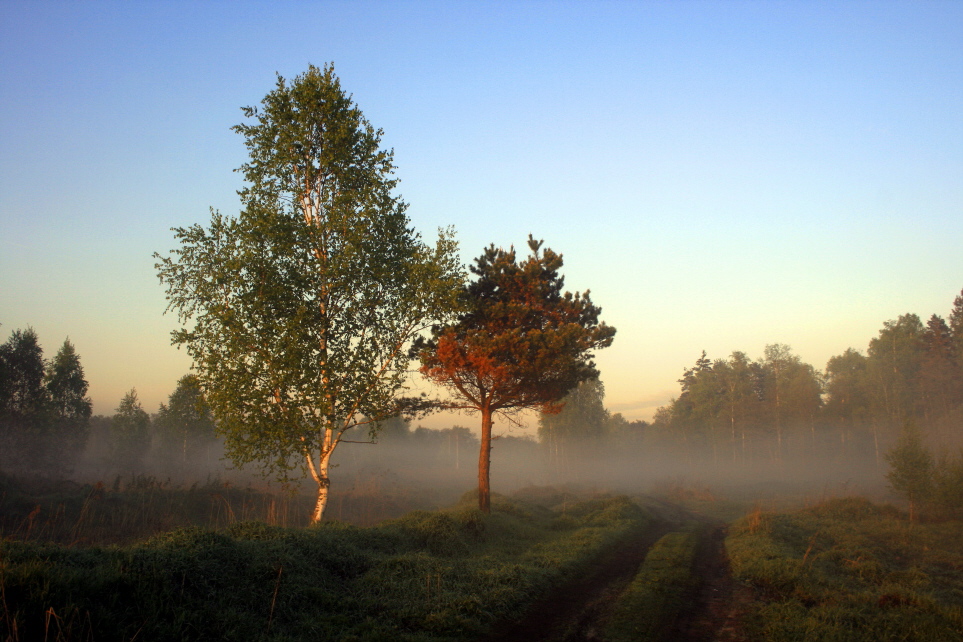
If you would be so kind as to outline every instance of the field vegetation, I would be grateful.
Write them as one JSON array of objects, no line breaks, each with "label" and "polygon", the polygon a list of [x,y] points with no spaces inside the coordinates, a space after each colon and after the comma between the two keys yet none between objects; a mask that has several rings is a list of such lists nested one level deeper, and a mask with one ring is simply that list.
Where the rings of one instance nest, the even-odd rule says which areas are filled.
[{"label": "field vegetation", "polygon": [[8,539],[0,543],[0,584],[3,600],[1,633],[10,640],[51,639],[127,640],[132,639],[358,639],[436,640],[476,639],[489,633],[495,623],[516,618],[552,588],[580,574],[605,551],[657,524],[658,516],[621,496],[570,504],[559,510],[495,495],[490,516],[472,507],[477,498],[470,494],[457,505],[442,511],[417,511],[368,529],[333,521],[306,528],[289,528],[258,522],[238,522],[218,530],[193,527],[174,530],[131,545],[106,547],[67,547],[52,543]]},{"label": "field vegetation", "polygon": [[876,505],[860,497],[832,499],[809,508],[779,513],[756,510],[734,523],[726,543],[734,576],[757,590],[758,600],[752,603],[745,625],[752,639],[842,641],[911,640],[946,641],[963,639],[963,525],[958,519],[915,523],[895,507]]}]

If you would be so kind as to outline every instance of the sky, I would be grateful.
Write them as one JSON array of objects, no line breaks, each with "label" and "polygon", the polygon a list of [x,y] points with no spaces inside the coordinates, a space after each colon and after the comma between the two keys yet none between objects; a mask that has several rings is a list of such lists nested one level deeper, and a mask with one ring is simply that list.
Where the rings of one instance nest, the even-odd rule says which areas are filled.
[{"label": "sky", "polygon": [[[246,151],[241,137],[229,130],[274,87],[277,73],[290,79],[314,65],[333,63],[343,85],[393,152],[412,224],[429,240],[439,227],[454,226],[466,264],[490,244],[523,247],[530,233],[564,256],[567,288],[590,292],[605,321],[618,329],[614,344],[596,355],[610,411],[643,420],[679,393],[677,379],[705,350],[710,358],[724,358],[737,349],[759,359],[766,344],[783,343],[818,369],[848,348],[864,350],[885,321],[906,313],[947,316],[963,277],[963,2],[415,2],[0,2],[0,342],[16,329],[34,327],[49,358],[68,337],[81,356],[96,414],[112,414],[126,391],[135,388],[146,410],[153,413],[191,366],[188,356],[169,344],[177,320],[168,313],[153,254],[168,255],[175,243],[170,228],[208,222],[210,207],[234,215]],[[433,422],[475,426],[472,418],[436,418]]]}]

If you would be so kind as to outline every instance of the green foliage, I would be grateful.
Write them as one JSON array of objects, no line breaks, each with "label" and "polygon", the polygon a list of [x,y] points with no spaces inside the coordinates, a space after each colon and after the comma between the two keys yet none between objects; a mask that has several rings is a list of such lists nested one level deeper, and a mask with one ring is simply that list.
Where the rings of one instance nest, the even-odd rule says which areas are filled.
[{"label": "green foliage", "polygon": [[179,380],[167,403],[161,405],[153,423],[155,433],[158,438],[156,446],[168,461],[170,466],[185,468],[215,440],[215,426],[211,409],[204,396],[200,383],[196,375],[188,374]]},{"label": "green foliage", "polygon": [[46,362],[36,334],[31,327],[24,331],[16,330],[0,348],[0,463],[14,469],[27,470],[61,477],[71,471],[76,458],[85,446],[89,432],[91,401],[86,395],[88,386],[79,357],[70,341],[66,340],[51,362]]},{"label": "green foliage", "polygon": [[42,458],[36,447],[47,425],[47,395],[43,384],[45,364],[36,333],[31,327],[24,331],[16,330],[4,344],[0,345],[0,444],[5,465],[34,464]]},{"label": "green foliage", "polygon": [[753,362],[742,352],[734,351],[728,360],[709,361],[704,351],[693,368],[686,369],[680,382],[682,393],[670,406],[656,414],[656,423],[661,431],[684,445],[688,453],[712,453],[713,458],[743,461],[755,459],[763,452],[778,461],[783,457],[790,434],[797,435],[804,429],[811,428],[821,405],[822,384],[819,375],[811,365],[803,363],[785,344],[766,345],[763,359]]},{"label": "green foliage", "polygon": [[897,442],[891,450],[887,452],[886,459],[891,468],[886,476],[892,489],[907,498],[910,505],[910,518],[914,519],[918,505],[931,498],[933,491],[934,460],[932,456],[923,443],[920,432],[913,422],[907,421]]},{"label": "green foliage", "polygon": [[319,484],[319,501],[327,495],[329,458],[346,430],[361,424],[374,424],[397,413],[394,396],[403,384],[408,361],[407,342],[435,320],[448,318],[462,276],[451,231],[441,232],[434,248],[428,247],[412,229],[404,201],[392,193],[397,183],[390,151],[380,149],[381,130],[375,130],[341,87],[332,67],[312,67],[289,83],[282,77],[258,107],[246,107],[243,114],[254,121],[234,128],[245,140],[250,158],[240,169],[248,185],[240,192],[244,208],[235,219],[213,212],[209,227],[175,228],[180,247],[157,263],[158,274],[167,287],[168,306],[189,326],[173,334],[173,342],[186,346],[225,440],[228,454],[237,464],[256,462],[286,480],[292,470],[309,471]]},{"label": "green foliage", "polygon": [[949,324],[953,345],[953,350],[958,365],[963,369],[963,289],[961,293],[954,299],[954,303],[949,316]]},{"label": "green foliage", "polygon": [[963,583],[955,569],[963,565],[963,530],[958,522],[911,524],[893,508],[876,506],[861,498],[836,499],[812,508],[788,514],[751,515],[733,524],[726,543],[734,575],[760,589],[764,595],[746,621],[753,638],[772,640],[844,640],[856,642],[896,639],[915,640],[957,640],[963,633]]},{"label": "green foliage", "polygon": [[873,390],[875,415],[897,425],[905,418],[917,414],[919,399],[916,382],[922,359],[923,335],[923,326],[917,314],[904,314],[894,321],[885,321],[878,336],[869,342],[870,375],[874,382]]},{"label": "green foliage", "polygon": [[66,460],[59,463],[69,467],[70,460],[83,450],[87,440],[92,409],[92,400],[87,396],[88,386],[78,353],[68,339],[64,343],[48,367],[45,377],[45,383],[49,396],[54,431],[60,444],[58,455]]},{"label": "green foliage", "polygon": [[868,420],[872,409],[871,388],[867,373],[867,357],[850,347],[842,355],[831,357],[827,364],[826,371],[827,382],[826,387],[827,396],[826,411],[838,421],[843,422],[851,429]]},{"label": "green foliage", "polygon": [[767,345],[762,359],[750,362],[743,352],[733,352],[729,359],[712,361],[703,353],[693,367],[684,369],[679,397],[656,412],[651,435],[662,446],[677,447],[685,457],[711,458],[715,462],[732,461],[741,465],[769,458],[772,462],[817,459],[849,465],[860,462],[880,467],[885,450],[895,441],[906,419],[925,423],[934,441],[943,446],[958,447],[958,428],[963,417],[963,293],[955,299],[948,322],[934,313],[925,324],[912,312],[884,322],[877,336],[870,340],[865,354],[851,348],[829,359],[824,375],[780,344]]},{"label": "green foliage", "polygon": [[562,257],[530,237],[531,256],[519,264],[514,248],[506,250],[490,245],[470,269],[478,277],[464,288],[463,297],[467,309],[454,324],[433,328],[433,339],[420,343],[423,374],[449,389],[455,397],[443,406],[479,411],[488,407],[492,412],[526,408],[554,409],[560,400],[581,382],[597,377],[592,351],[611,345],[616,330],[598,319],[602,309],[593,305],[588,293],[563,292],[564,280],[559,271],[562,266]]},{"label": "green foliage", "polygon": [[940,509],[951,516],[957,518],[963,517],[963,450],[960,450],[954,459],[944,452],[936,464],[935,471],[934,493],[933,500]]},{"label": "green foliage", "polygon": [[113,464],[121,470],[128,471],[138,471],[151,445],[150,418],[142,406],[137,396],[136,389],[132,388],[122,399],[111,421],[111,429],[112,439],[110,456]]},{"label": "green foliage", "polygon": [[566,466],[573,465],[582,456],[596,449],[605,437],[610,419],[609,413],[604,406],[604,386],[600,380],[596,378],[581,382],[561,400],[562,408],[558,413],[540,413],[538,429],[539,440],[548,448],[552,460],[564,462]]},{"label": "green foliage", "polygon": [[43,384],[45,365],[42,350],[36,333],[31,327],[26,330],[16,330],[0,348],[0,386],[3,418],[5,422],[26,421],[32,416],[39,415],[43,410],[46,400]]},{"label": "green foliage", "polygon": [[893,490],[909,501],[911,521],[921,513],[931,517],[960,517],[963,513],[963,450],[958,451],[957,456],[953,458],[944,450],[937,460],[925,446],[920,432],[913,421],[908,419],[898,440],[885,456],[891,468],[886,476]]},{"label": "green foliage", "polygon": [[8,541],[0,542],[0,560],[6,612],[0,609],[0,635],[10,635],[15,625],[22,639],[43,638],[46,614],[52,608],[77,637],[89,636],[99,640],[156,639],[290,640],[301,639],[381,640],[471,640],[490,634],[493,623],[513,618],[559,583],[583,571],[608,548],[654,521],[652,517],[618,497],[577,508],[579,526],[561,532],[550,527],[554,514],[498,498],[489,516],[465,504],[437,513],[417,513],[366,530],[332,522],[304,529],[291,529],[244,522],[220,532],[186,529],[159,535],[139,545],[106,549],[84,549]]},{"label": "green foliage", "polygon": [[592,304],[588,293],[563,292],[562,257],[529,235],[530,257],[519,263],[514,247],[507,250],[490,245],[470,268],[477,278],[462,288],[461,295],[464,310],[453,323],[434,325],[430,339],[420,338],[413,348],[420,358],[422,375],[449,391],[449,398],[432,404],[437,408],[468,410],[481,414],[481,456],[479,460],[479,507],[487,512],[490,493],[490,458],[493,417],[496,413],[511,414],[523,409],[539,409],[546,413],[560,410],[559,401],[580,383],[599,376],[593,361],[593,351],[611,345],[616,330],[598,319],[602,309]]},{"label": "green foliage", "polygon": [[88,386],[78,354],[68,338],[64,343],[47,369],[45,380],[46,387],[50,397],[51,406],[58,420],[82,423],[90,418],[92,411],[92,403],[87,394]]}]

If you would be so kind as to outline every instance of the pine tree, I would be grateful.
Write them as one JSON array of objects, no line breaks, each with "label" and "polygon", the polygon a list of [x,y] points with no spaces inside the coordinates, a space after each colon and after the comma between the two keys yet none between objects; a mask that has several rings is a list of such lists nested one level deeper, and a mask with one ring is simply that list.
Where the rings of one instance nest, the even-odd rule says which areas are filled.
[{"label": "pine tree", "polygon": [[432,337],[417,344],[423,375],[448,390],[450,397],[438,403],[438,407],[479,412],[482,425],[479,459],[479,507],[487,513],[490,509],[490,468],[493,418],[497,412],[508,416],[524,409],[535,409],[550,413],[561,409],[560,400],[580,383],[598,377],[591,351],[610,346],[616,330],[599,321],[601,309],[593,305],[587,292],[580,294],[563,293],[562,257],[529,236],[531,255],[519,264],[514,248],[506,250],[490,245],[470,268],[476,278],[463,291],[464,312],[455,323],[433,327]]},{"label": "pine tree", "polygon": [[89,433],[92,402],[87,395],[88,388],[80,358],[71,342],[67,338],[50,364],[46,376],[45,383],[49,398],[51,414],[50,439],[51,463],[68,472],[85,447]]},{"label": "pine tree", "polygon": [[13,331],[7,342],[0,346],[0,463],[7,466],[33,468],[42,467],[45,453],[45,435],[48,425],[48,397],[44,382],[44,377],[46,365],[36,332],[31,328]]}]

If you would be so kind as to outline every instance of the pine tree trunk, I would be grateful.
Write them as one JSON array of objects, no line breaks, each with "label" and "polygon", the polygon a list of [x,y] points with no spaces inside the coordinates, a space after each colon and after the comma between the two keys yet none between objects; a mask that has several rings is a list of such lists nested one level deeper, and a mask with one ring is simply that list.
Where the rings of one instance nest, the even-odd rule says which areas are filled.
[{"label": "pine tree trunk", "polygon": [[478,493],[479,509],[486,513],[490,513],[490,465],[492,418],[491,411],[487,406],[482,408],[482,429],[479,459],[478,484]]}]

